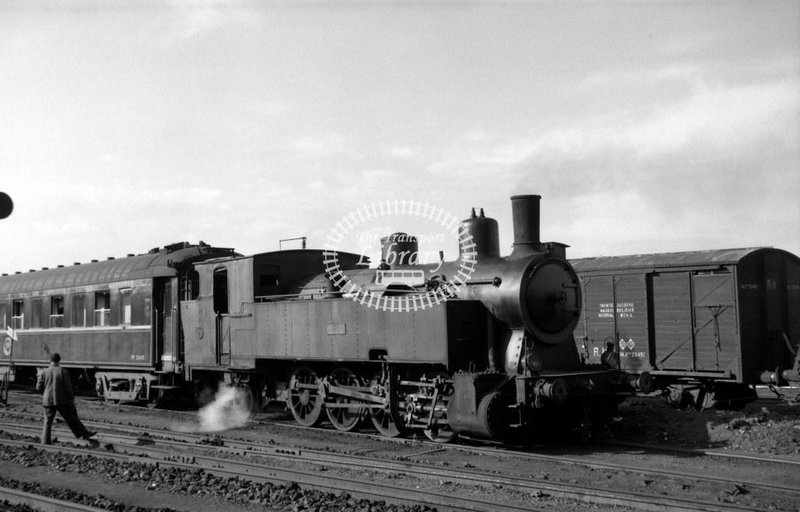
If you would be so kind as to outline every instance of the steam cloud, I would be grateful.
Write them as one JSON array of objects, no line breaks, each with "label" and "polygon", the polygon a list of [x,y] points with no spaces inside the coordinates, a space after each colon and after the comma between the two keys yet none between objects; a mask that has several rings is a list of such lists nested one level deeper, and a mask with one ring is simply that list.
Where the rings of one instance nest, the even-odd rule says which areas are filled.
[{"label": "steam cloud", "polygon": [[245,425],[250,416],[249,401],[245,391],[234,386],[220,385],[213,401],[201,408],[198,412],[198,423],[183,424],[174,426],[173,430],[185,432],[214,432],[239,427]]}]

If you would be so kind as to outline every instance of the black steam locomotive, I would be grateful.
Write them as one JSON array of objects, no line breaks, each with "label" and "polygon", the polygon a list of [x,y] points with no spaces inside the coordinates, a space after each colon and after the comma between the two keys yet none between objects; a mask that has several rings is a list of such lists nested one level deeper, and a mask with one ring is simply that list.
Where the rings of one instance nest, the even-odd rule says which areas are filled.
[{"label": "black steam locomotive", "polygon": [[448,441],[457,434],[488,439],[531,438],[542,428],[583,432],[593,422],[601,421],[614,407],[619,390],[650,387],[646,371],[633,378],[617,370],[582,363],[572,336],[581,313],[582,296],[578,277],[565,258],[565,244],[539,242],[539,196],[513,196],[514,248],[509,256],[500,256],[497,221],[475,213],[460,226],[461,251],[457,261],[423,265],[406,256],[418,249],[414,236],[387,236],[378,268],[366,268],[360,255],[329,250],[285,250],[246,256],[206,245],[175,244],[143,255],[0,277],[0,328],[9,327],[4,374],[25,379],[55,350],[62,354],[62,364],[94,382],[98,394],[109,400],[153,400],[191,385],[197,391],[223,382],[245,388],[254,408],[275,400],[284,401],[297,422],[311,427],[326,419],[340,430],[355,430],[367,417],[383,435],[396,436],[410,430],[420,430],[433,440]]}]

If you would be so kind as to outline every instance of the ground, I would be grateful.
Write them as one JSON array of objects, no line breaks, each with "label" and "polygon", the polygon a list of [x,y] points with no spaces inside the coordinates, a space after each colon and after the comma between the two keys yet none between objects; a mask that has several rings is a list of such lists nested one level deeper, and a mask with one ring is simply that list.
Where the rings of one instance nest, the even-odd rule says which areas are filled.
[{"label": "ground", "polygon": [[619,413],[609,430],[609,436],[616,440],[643,443],[665,444],[691,448],[718,448],[784,456],[800,457],[800,404],[789,405],[776,402],[768,403],[758,402],[749,404],[741,411],[710,410],[702,411],[676,409],[657,399],[630,398],[619,406]]}]

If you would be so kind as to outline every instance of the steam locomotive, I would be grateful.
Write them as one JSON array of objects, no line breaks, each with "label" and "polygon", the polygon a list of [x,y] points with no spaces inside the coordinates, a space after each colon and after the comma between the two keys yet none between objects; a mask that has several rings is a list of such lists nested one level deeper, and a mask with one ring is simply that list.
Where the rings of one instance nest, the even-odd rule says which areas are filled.
[{"label": "steam locomotive", "polygon": [[460,252],[457,261],[422,264],[407,256],[419,249],[416,237],[395,235],[384,238],[381,266],[369,269],[361,255],[330,250],[293,249],[243,256],[230,249],[181,243],[155,249],[146,254],[0,277],[0,328],[10,328],[1,362],[5,378],[30,379],[51,352],[60,352],[63,365],[95,385],[98,394],[108,400],[155,400],[190,386],[196,391],[224,383],[241,387],[253,409],[275,400],[284,402],[298,424],[314,426],[326,419],[338,430],[353,430],[368,418],[379,432],[389,437],[420,430],[432,440],[446,442],[458,435],[488,439],[533,439],[544,430],[584,432],[612,412],[620,392],[634,388],[648,390],[650,383],[646,371],[631,377],[619,370],[582,363],[572,335],[580,317],[582,298],[578,276],[565,258],[566,244],[539,241],[539,195],[513,196],[514,244],[512,254],[500,256],[497,221],[475,212],[459,226]]}]

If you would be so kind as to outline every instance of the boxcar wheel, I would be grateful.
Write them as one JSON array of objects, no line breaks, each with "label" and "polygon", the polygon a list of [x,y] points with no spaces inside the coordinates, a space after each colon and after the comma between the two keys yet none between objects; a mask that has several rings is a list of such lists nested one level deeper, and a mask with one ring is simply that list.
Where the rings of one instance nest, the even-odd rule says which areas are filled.
[{"label": "boxcar wheel", "polygon": [[321,420],[323,405],[318,392],[319,380],[315,372],[308,368],[298,368],[293,374],[289,383],[289,399],[288,406],[296,422],[304,426],[317,426]]}]

